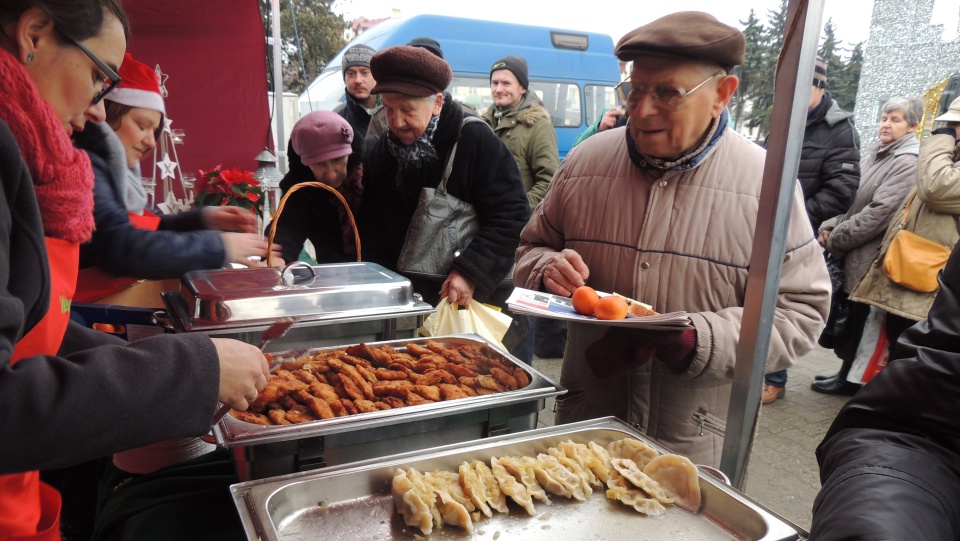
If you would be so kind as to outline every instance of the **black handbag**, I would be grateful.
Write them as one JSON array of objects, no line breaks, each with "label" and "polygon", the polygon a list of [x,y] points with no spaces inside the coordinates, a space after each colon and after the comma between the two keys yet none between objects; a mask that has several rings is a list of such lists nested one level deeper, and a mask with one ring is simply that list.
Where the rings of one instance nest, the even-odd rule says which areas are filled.
[{"label": "black handbag", "polygon": [[845,277],[843,258],[837,258],[827,253],[826,262],[833,292],[831,299],[829,315],[824,329],[818,340],[819,345],[828,349],[835,349],[847,339],[851,331],[850,302],[847,295],[843,290],[843,284]]}]

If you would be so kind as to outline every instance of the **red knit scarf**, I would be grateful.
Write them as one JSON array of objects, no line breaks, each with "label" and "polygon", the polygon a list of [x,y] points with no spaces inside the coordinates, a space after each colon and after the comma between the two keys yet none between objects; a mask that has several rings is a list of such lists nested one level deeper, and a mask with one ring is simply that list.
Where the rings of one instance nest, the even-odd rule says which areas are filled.
[{"label": "red knit scarf", "polygon": [[40,97],[38,89],[16,57],[0,48],[0,117],[10,128],[18,144],[33,181],[45,233],[49,237],[80,243],[89,240],[94,229],[93,208],[93,194],[94,176],[88,156],[74,147],[61,122],[49,104]]}]

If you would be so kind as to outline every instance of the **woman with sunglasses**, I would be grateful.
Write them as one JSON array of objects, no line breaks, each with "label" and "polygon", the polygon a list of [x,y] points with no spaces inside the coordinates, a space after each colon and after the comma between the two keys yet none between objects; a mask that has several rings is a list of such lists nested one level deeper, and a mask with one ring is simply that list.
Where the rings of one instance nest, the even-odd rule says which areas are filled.
[{"label": "woman with sunglasses", "polygon": [[160,440],[206,434],[218,400],[244,410],[266,384],[268,363],[257,348],[233,340],[213,339],[201,334],[161,335],[130,344],[68,322],[69,306],[75,285],[79,244],[89,239],[93,230],[93,175],[87,155],[72,147],[69,134],[83,129],[86,122],[104,120],[103,95],[120,81],[115,71],[123,59],[128,31],[125,15],[117,0],[6,0],[0,7],[0,210],[0,452],[0,538],[59,540],[60,494],[40,482],[37,469],[61,467]]},{"label": "woman with sunglasses", "polygon": [[159,216],[147,209],[147,194],[141,182],[140,160],[154,149],[164,124],[165,106],[155,71],[126,53],[119,71],[121,83],[104,97],[106,119],[105,123],[88,122],[83,132],[73,134],[75,145],[89,154],[95,174],[94,213],[96,227],[90,242],[81,246],[78,288],[74,300],[78,302],[95,302],[124,290],[141,279],[176,279],[191,270],[220,268],[229,263],[258,266],[250,257],[266,258],[267,243],[256,233],[257,223],[253,214],[237,207],[205,207],[180,213]]}]

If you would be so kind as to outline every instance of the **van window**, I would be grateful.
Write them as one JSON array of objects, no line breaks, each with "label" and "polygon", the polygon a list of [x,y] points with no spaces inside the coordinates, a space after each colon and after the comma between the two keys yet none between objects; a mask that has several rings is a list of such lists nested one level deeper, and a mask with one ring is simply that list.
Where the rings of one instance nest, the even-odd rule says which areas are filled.
[{"label": "van window", "polygon": [[606,110],[613,107],[617,102],[614,87],[606,85],[589,85],[585,85],[586,120],[587,126],[592,126],[602,114]]},{"label": "van window", "polygon": [[300,112],[301,116],[313,111],[322,110],[332,110],[343,101],[345,89],[342,73],[340,69],[334,69],[321,74],[300,97]]}]

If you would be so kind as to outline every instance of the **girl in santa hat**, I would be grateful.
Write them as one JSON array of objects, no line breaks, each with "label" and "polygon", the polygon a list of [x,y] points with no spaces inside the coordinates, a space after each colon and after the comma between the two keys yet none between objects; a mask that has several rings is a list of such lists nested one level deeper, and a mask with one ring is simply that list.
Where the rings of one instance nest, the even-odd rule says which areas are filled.
[{"label": "girl in santa hat", "polygon": [[238,207],[205,207],[180,213],[159,216],[146,209],[147,195],[141,181],[140,160],[153,150],[164,127],[165,107],[156,72],[127,53],[119,70],[121,84],[105,97],[106,123],[88,123],[83,132],[75,134],[75,145],[89,154],[95,174],[94,215],[96,226],[91,242],[81,247],[78,291],[75,300],[79,302],[94,302],[124,290],[141,279],[177,279],[190,270],[221,268],[229,263],[255,265],[250,257],[267,257],[267,244],[256,231],[256,220],[250,212]]}]

